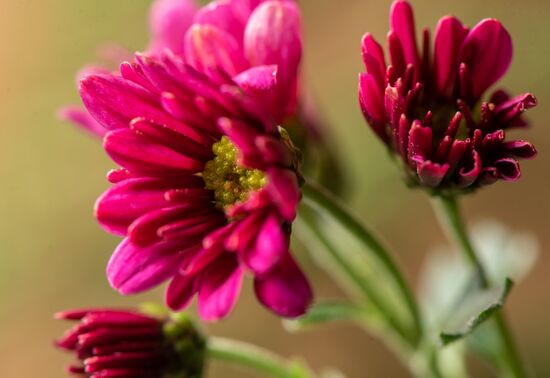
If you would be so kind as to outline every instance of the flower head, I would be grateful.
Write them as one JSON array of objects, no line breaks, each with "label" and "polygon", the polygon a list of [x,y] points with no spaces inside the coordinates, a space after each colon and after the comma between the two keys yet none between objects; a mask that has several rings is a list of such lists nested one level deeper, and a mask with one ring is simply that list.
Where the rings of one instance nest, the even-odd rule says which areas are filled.
[{"label": "flower head", "polygon": [[93,378],[110,377],[154,378],[175,376],[189,378],[201,376],[203,367],[205,342],[188,319],[182,315],[171,319],[159,319],[138,312],[108,309],[91,309],[87,310],[74,310],[57,314],[55,318],[79,322],[55,343],[60,348],[75,352],[80,363],[69,366],[68,371],[75,375]]},{"label": "flower head", "polygon": [[468,191],[500,180],[514,181],[520,178],[520,169],[517,160],[534,158],[537,152],[531,143],[520,140],[506,141],[504,132],[511,128],[527,126],[522,116],[524,111],[536,105],[536,98],[530,92],[513,98],[502,90],[497,90],[487,100],[483,100],[484,93],[505,74],[511,63],[513,49],[510,35],[497,19],[485,19],[470,30],[456,18],[449,16],[441,19],[436,29],[432,57],[429,30],[424,30],[422,48],[418,48],[412,8],[406,0],[398,0],[393,3],[390,17],[391,29],[388,35],[389,62],[387,66],[382,48],[368,32],[362,40],[362,52],[367,72],[360,74],[359,95],[361,108],[368,122],[379,138],[391,148],[404,164],[409,182],[436,190],[451,193]]},{"label": "flower head", "polygon": [[[266,55],[264,65],[251,66],[242,60],[238,50],[226,50],[238,46],[228,42],[230,36],[206,26],[191,31],[196,59],[191,66],[169,52],[158,57],[138,55],[135,62],[122,63],[120,75],[105,74],[89,75],[81,81],[81,96],[92,117],[111,131],[105,136],[104,145],[107,152],[122,168],[109,174],[109,179],[115,185],[96,201],[96,215],[103,227],[111,232],[125,237],[110,260],[107,271],[111,285],[125,295],[147,290],[167,280],[171,281],[166,294],[167,304],[174,309],[182,309],[197,293],[200,313],[204,320],[217,320],[227,315],[235,304],[245,272],[253,273],[256,295],[262,303],[280,316],[293,317],[303,314],[309,305],[312,295],[308,282],[288,251],[290,231],[300,197],[299,155],[287,134],[279,125],[281,114],[280,100],[287,85],[281,72],[286,66],[271,63],[284,60],[296,39],[282,38],[278,49]],[[274,48],[272,41],[278,33],[288,34],[289,26],[299,26],[297,7],[291,2],[269,1],[257,8],[263,26],[270,27],[264,20],[281,19],[270,32],[259,31],[243,51]],[[235,69],[235,61],[243,64],[239,70]]]}]

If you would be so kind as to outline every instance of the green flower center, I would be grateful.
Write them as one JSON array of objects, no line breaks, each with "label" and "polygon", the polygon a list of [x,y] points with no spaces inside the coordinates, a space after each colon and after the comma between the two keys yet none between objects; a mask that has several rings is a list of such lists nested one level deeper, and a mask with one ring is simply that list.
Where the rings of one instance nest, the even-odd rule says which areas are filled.
[{"label": "green flower center", "polygon": [[214,191],[214,196],[217,207],[222,210],[238,202],[242,202],[248,199],[250,193],[260,189],[266,185],[267,179],[263,171],[241,167],[237,163],[237,158],[238,148],[224,135],[220,141],[213,144],[212,149],[215,157],[206,163],[202,176],[207,189]]}]

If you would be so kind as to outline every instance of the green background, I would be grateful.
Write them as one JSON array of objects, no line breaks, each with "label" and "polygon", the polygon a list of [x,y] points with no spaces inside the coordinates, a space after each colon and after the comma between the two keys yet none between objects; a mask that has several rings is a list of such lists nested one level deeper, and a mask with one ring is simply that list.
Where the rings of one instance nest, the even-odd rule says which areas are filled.
[{"label": "green background", "polygon": [[[63,376],[63,366],[71,357],[54,350],[50,344],[67,326],[51,319],[54,311],[74,307],[104,305],[132,305],[145,300],[161,300],[163,290],[123,299],[110,289],[104,277],[104,266],[118,240],[102,231],[92,216],[93,201],[108,186],[104,176],[113,165],[102,151],[100,142],[55,118],[57,106],[79,102],[74,83],[75,72],[85,63],[96,60],[97,46],[106,41],[115,41],[133,50],[140,50],[147,41],[146,19],[148,0],[3,0],[0,5],[0,351],[0,377],[27,378],[36,377],[53,378]],[[348,182],[349,201],[360,216],[374,226],[397,252],[410,281],[415,280],[426,250],[444,241],[424,193],[406,190],[384,150],[365,125],[357,105],[357,74],[362,68],[358,41],[367,30],[383,41],[387,31],[389,1],[345,0],[303,0],[306,81],[319,101],[319,111],[331,123],[331,141],[340,152]],[[515,58],[504,85],[515,93],[531,91],[539,97],[540,107],[528,113],[534,127],[515,135],[533,141],[541,154],[536,161],[523,163],[523,179],[517,184],[500,183],[464,200],[470,221],[497,218],[510,227],[534,232],[541,240],[542,254],[535,270],[525,282],[515,289],[506,308],[525,356],[540,377],[550,376],[550,325],[548,321],[550,282],[550,257],[544,252],[550,244],[549,222],[549,115],[546,104],[550,102],[550,42],[550,1],[473,0],[445,1],[414,1],[418,25],[434,27],[439,17],[452,12],[470,26],[485,17],[498,17],[509,29],[515,41]],[[286,355],[302,354],[313,367],[338,366],[351,377],[403,377],[407,374],[379,342],[347,325],[332,326],[300,335],[287,335],[276,318],[255,303],[248,281],[234,315],[222,323],[207,327],[208,332],[258,343]],[[302,253],[301,258],[319,297],[336,297],[342,295]],[[210,377],[249,377],[214,364],[210,372]],[[491,376],[484,366],[474,361],[478,377]]]}]

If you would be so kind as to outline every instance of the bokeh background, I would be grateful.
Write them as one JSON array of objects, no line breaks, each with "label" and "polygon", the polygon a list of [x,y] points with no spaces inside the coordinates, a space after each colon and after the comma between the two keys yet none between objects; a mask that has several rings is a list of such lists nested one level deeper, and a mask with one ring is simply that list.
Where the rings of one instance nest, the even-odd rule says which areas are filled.
[{"label": "bokeh background", "polygon": [[[97,59],[96,50],[104,41],[116,41],[134,51],[146,45],[148,0],[101,0],[85,1],[63,0],[2,0],[0,10],[0,377],[27,378],[54,378],[63,376],[62,366],[71,358],[51,348],[51,342],[66,326],[51,319],[55,311],[72,307],[102,305],[129,305],[163,298],[161,289],[144,296],[121,298],[108,287],[103,270],[117,239],[100,230],[93,217],[91,208],[96,197],[108,186],[104,173],[113,166],[95,139],[55,118],[56,108],[63,104],[79,102],[73,76],[83,64]],[[426,251],[444,241],[424,193],[406,190],[382,147],[365,126],[357,106],[356,81],[361,65],[358,42],[367,29],[383,40],[387,31],[389,0],[303,0],[306,79],[319,103],[319,110],[331,126],[331,141],[340,153],[347,182],[347,200],[364,220],[373,225],[394,248],[410,281],[415,283]],[[452,12],[471,26],[484,17],[498,17],[509,29],[515,41],[515,61],[503,84],[514,92],[531,91],[537,95],[541,105],[529,114],[534,126],[524,135],[536,144],[541,154],[536,161],[523,163],[524,178],[517,184],[501,183],[467,198],[465,203],[470,222],[494,217],[514,229],[533,232],[540,240],[542,253],[533,273],[513,292],[506,309],[524,355],[539,377],[550,377],[550,299],[550,257],[545,250],[550,247],[549,218],[549,144],[550,59],[550,2],[541,0],[465,0],[413,1],[418,24],[434,27],[439,17]],[[236,310],[228,321],[207,327],[207,332],[253,342],[287,355],[303,355],[315,369],[337,365],[350,377],[408,377],[407,373],[377,340],[347,325],[336,325],[298,335],[287,335],[276,318],[255,303],[248,284]],[[300,255],[320,297],[342,296],[341,292],[304,255]],[[213,364],[208,376],[226,378],[253,376]],[[488,370],[478,363],[476,377],[491,376]]]}]

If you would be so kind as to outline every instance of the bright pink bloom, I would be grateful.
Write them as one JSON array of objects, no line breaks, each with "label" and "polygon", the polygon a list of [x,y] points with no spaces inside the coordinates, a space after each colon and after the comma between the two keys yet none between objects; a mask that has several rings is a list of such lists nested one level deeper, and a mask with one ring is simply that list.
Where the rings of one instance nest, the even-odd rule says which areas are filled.
[{"label": "bright pink bloom", "polygon": [[[77,321],[79,322],[55,344],[60,348],[75,352],[80,363],[68,367],[68,372],[80,377],[98,378],[102,377],[121,378],[157,378],[167,376],[200,376],[203,369],[205,343],[189,321],[184,319],[168,320],[161,320],[137,312],[108,309],[92,309],[88,310],[75,310],[56,314],[57,319]],[[185,345],[187,349],[182,349],[180,345]],[[176,327],[169,327],[173,322]]]},{"label": "bright pink bloom", "polygon": [[[204,320],[217,320],[227,315],[236,303],[245,271],[254,274],[256,296],[263,304],[281,316],[294,317],[303,314],[309,305],[312,295],[308,282],[289,253],[289,233],[300,197],[297,154],[284,130],[278,127],[280,95],[287,84],[281,77],[274,51],[264,65],[250,67],[245,60],[237,71],[231,63],[240,60],[239,50],[224,52],[220,38],[226,41],[230,37],[206,25],[190,31],[192,38],[202,38],[204,31],[219,48],[213,51],[206,42],[195,45],[193,55],[202,56],[201,64],[194,62],[197,69],[171,54],[154,57],[137,56],[135,63],[122,63],[121,76],[104,74],[86,76],[81,83],[81,96],[91,115],[110,131],[104,139],[106,152],[123,168],[110,174],[108,179],[116,184],[97,201],[96,210],[98,220],[108,231],[125,237],[113,255],[107,270],[110,284],[124,295],[147,290],[170,279],[166,302],[173,309],[185,308],[194,295],[198,293],[199,311]],[[258,19],[272,19],[272,13],[288,21],[265,25],[274,29],[259,35],[245,49],[261,50],[268,39],[279,33],[287,34],[289,25],[298,26],[299,13],[292,2],[269,1],[257,8]],[[296,40],[285,37],[278,51],[285,56]]]},{"label": "bright pink bloom", "polygon": [[436,29],[433,56],[431,52],[429,31],[424,29],[422,49],[418,49],[412,8],[406,0],[398,0],[393,3],[390,16],[391,28],[388,37],[390,62],[387,66],[382,48],[368,32],[362,40],[362,53],[367,72],[360,74],[359,95],[361,108],[372,129],[403,160],[410,183],[452,192],[468,190],[493,183],[498,180],[514,181],[520,178],[520,170],[517,158],[530,159],[536,157],[536,149],[528,142],[519,140],[505,141],[505,129],[527,126],[521,113],[536,105],[536,98],[529,93],[512,98],[502,90],[495,91],[486,102],[481,100],[485,92],[505,74],[511,63],[513,51],[511,37],[498,20],[486,19],[470,30],[456,18],[449,16],[441,19]]}]

